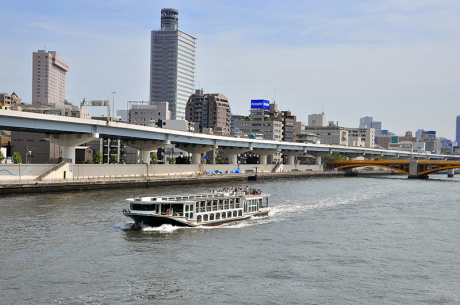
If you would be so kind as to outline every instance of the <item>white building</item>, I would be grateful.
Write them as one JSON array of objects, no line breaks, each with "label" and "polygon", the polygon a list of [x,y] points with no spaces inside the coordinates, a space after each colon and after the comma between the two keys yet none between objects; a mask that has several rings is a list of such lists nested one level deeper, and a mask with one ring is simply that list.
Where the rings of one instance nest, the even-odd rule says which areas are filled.
[{"label": "white building", "polygon": [[150,75],[150,102],[167,101],[171,112],[171,119],[185,119],[185,108],[189,97],[194,93],[195,69],[195,38],[183,32],[178,30],[178,10],[168,8],[161,10],[161,29],[152,31],[151,34],[151,52]]},{"label": "white building", "polygon": [[308,116],[308,126],[311,127],[325,127],[326,125],[326,117],[324,113],[324,112],[320,114],[313,114]]},{"label": "white building", "polygon": [[375,146],[375,129],[373,128],[345,128],[348,132],[348,145],[351,146],[365,147],[372,148]]},{"label": "white building", "polygon": [[37,52],[33,52],[32,83],[32,104],[36,105],[40,104],[47,105],[51,103],[64,105],[66,100],[66,74],[69,70],[69,64],[60,58],[60,54],[55,51],[38,50]]}]

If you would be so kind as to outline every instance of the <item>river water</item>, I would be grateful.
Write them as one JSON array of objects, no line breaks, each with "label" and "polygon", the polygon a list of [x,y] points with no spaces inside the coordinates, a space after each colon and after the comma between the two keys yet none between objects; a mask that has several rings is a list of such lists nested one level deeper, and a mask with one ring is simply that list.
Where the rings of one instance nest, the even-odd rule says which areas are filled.
[{"label": "river water", "polygon": [[123,231],[130,221],[122,215],[122,209],[128,207],[124,199],[137,195],[188,194],[223,187],[219,185],[186,186],[10,196],[0,198],[0,304],[7,304],[460,304],[460,298],[460,179],[432,174],[433,180],[410,180],[402,176],[392,176],[372,178],[320,178],[255,181],[235,186],[260,188],[270,194],[271,216],[241,223],[212,228],[177,228],[169,226],[141,231]]}]

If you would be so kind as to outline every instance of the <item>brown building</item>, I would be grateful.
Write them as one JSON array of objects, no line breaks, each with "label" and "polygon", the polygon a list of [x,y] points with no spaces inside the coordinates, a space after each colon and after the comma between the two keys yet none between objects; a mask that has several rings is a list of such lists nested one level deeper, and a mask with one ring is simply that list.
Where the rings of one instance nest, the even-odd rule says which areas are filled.
[{"label": "brown building", "polygon": [[13,92],[11,95],[9,95],[5,93],[0,93],[0,103],[1,109],[8,110],[12,109],[10,108],[17,105],[23,105],[22,100],[22,98],[19,98],[16,93]]},{"label": "brown building", "polygon": [[44,164],[48,163],[52,164],[56,164],[60,162],[60,157],[62,157],[62,148],[58,145],[48,141],[42,138],[42,134],[40,133],[12,131],[11,134],[11,153],[19,152],[22,159],[22,163],[40,164]]},{"label": "brown building", "polygon": [[390,143],[391,143],[392,137],[393,136],[377,136],[379,137],[375,137],[375,145],[376,145],[380,146],[384,148],[388,148]]},{"label": "brown building", "polygon": [[291,111],[282,111],[283,116],[282,119],[284,124],[283,125],[283,141],[292,142],[296,142],[296,116],[291,115]]},{"label": "brown building", "polygon": [[413,136],[412,132],[408,131],[406,132],[404,137],[399,137],[399,142],[407,141],[408,142],[413,142],[413,143],[417,142],[417,138]]},{"label": "brown building", "polygon": [[220,93],[204,94],[202,89],[197,89],[194,94],[190,96],[186,106],[186,120],[194,123],[200,133],[202,133],[205,128],[212,129],[214,134],[228,135],[230,133],[231,121],[231,109],[227,97]]}]

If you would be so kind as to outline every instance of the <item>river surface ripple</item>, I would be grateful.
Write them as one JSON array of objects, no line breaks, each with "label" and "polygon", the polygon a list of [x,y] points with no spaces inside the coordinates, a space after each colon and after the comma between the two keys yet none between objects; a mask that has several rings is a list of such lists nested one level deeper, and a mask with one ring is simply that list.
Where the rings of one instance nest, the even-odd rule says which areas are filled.
[{"label": "river surface ripple", "polygon": [[431,180],[410,180],[402,176],[371,178],[321,178],[254,181],[235,186],[260,188],[271,195],[271,216],[242,223],[213,228],[182,228],[168,227],[139,231],[122,231],[131,221],[122,215],[122,209],[127,207],[125,198],[138,195],[186,194],[224,187],[216,184],[139,189],[106,190],[68,193],[0,197],[0,304],[343,304],[460,304],[460,216],[460,178],[447,179],[444,175],[433,175]]}]

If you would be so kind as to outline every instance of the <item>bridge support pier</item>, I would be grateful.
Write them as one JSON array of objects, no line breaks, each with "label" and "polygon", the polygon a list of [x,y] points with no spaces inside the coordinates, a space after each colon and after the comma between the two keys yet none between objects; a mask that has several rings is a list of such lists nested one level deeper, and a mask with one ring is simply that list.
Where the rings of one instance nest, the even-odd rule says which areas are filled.
[{"label": "bridge support pier", "polygon": [[140,155],[139,162],[142,164],[150,164],[150,152],[153,150],[166,146],[170,144],[170,141],[150,140],[130,140],[125,142],[126,145],[135,148],[139,151]]},{"label": "bridge support pier", "polygon": [[295,157],[299,155],[299,154],[306,153],[306,150],[302,151],[288,150],[282,150],[283,155],[287,156],[288,158],[288,165],[295,165]]},{"label": "bridge support pier", "polygon": [[77,134],[43,134],[43,138],[53,143],[63,147],[62,153],[62,157],[66,159],[71,159],[73,164],[75,164],[75,147],[82,144],[98,138],[99,138],[99,133],[85,134],[79,133]]},{"label": "bridge support pier", "polygon": [[259,164],[263,165],[267,165],[267,156],[281,151],[281,149],[255,149],[254,148],[253,153],[259,155]]},{"label": "bridge support pier", "polygon": [[240,147],[220,147],[218,148],[219,152],[225,153],[229,155],[229,164],[232,164],[237,165],[238,163],[238,154],[242,154],[244,153],[252,150],[252,147],[248,148]]},{"label": "bridge support pier", "polygon": [[449,169],[447,170],[448,178],[453,178],[454,176],[454,169]]},{"label": "bridge support pier", "polygon": [[218,148],[218,145],[206,145],[186,144],[176,144],[176,148],[186,151],[192,154],[192,164],[201,164],[201,154],[205,153],[209,151],[214,150]]}]

